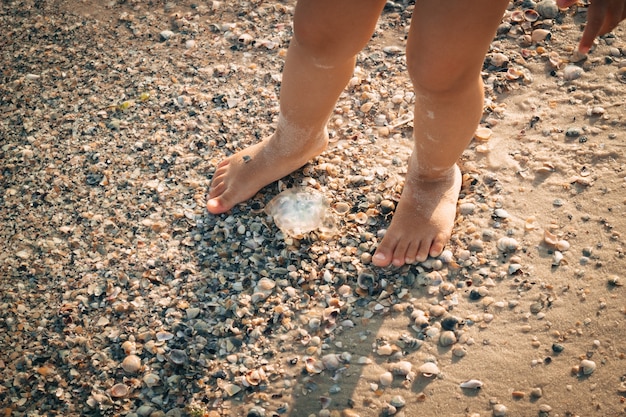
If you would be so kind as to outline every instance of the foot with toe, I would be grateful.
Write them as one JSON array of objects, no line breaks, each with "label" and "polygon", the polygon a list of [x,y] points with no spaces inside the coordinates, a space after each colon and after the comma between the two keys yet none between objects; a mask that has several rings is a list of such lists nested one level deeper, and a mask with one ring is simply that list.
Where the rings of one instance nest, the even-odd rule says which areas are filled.
[{"label": "foot with toe", "polygon": [[425,179],[411,173],[411,167],[397,208],[394,214],[390,225],[372,259],[374,265],[382,267],[393,265],[398,267],[407,264],[424,261],[430,256],[434,257],[439,256],[450,238],[456,215],[456,206],[461,186],[462,178],[459,168],[455,166],[438,177]]}]

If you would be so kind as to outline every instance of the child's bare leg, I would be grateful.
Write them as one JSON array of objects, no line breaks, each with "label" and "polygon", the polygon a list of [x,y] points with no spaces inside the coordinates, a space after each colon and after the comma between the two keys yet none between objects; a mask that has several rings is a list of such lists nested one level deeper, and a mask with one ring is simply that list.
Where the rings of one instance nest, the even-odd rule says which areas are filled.
[{"label": "child's bare leg", "polygon": [[450,237],[456,213],[456,206],[461,184],[461,174],[456,164],[459,157],[470,141],[482,114],[484,97],[482,80],[480,74],[484,58],[507,4],[504,0],[477,0],[469,2],[462,0],[424,0],[416,2],[407,45],[407,63],[416,94],[414,129],[414,150],[410,159],[403,193],[391,223],[373,258],[373,263],[379,266],[397,265],[425,260],[429,256],[439,256]]},{"label": "child's bare leg", "polygon": [[323,151],[327,145],[326,125],[338,98],[353,73],[356,54],[361,50],[371,37],[385,0],[300,0],[297,4],[294,19],[294,36],[289,47],[282,78],[280,104],[281,114],[275,133],[261,142],[231,156],[219,164],[212,180],[206,209],[215,214],[225,212],[235,205],[252,197],[263,187],[301,167],[309,160]]}]

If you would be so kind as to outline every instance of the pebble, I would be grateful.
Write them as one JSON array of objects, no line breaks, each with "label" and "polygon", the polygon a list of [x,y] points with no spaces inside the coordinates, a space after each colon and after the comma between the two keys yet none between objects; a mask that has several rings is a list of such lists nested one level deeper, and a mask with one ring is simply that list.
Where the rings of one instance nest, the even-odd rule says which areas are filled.
[{"label": "pebble", "polygon": [[538,2],[535,9],[542,17],[548,19],[552,19],[556,18],[559,12],[559,8],[554,0],[543,0]]}]

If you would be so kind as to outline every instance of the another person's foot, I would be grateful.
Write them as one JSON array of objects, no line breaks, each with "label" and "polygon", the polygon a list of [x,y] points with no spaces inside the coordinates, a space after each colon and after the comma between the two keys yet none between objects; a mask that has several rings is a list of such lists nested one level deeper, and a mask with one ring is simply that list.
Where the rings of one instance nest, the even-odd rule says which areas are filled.
[{"label": "another person's foot", "polygon": [[224,213],[236,205],[251,198],[263,187],[285,176],[306,164],[309,160],[318,155],[326,148],[328,141],[327,132],[313,133],[279,123],[279,127],[273,135],[256,144],[236,153],[219,163],[210,185],[207,204],[208,211],[214,214]]},{"label": "another person's foot", "polygon": [[460,170],[456,165],[440,177],[432,179],[422,179],[413,171],[411,166],[416,164],[409,164],[409,170],[401,197],[389,227],[385,234],[372,259],[373,264],[382,267],[390,265],[399,266],[424,261],[430,256],[435,257],[440,255],[450,238],[456,215],[456,208],[462,182],[462,176]]}]

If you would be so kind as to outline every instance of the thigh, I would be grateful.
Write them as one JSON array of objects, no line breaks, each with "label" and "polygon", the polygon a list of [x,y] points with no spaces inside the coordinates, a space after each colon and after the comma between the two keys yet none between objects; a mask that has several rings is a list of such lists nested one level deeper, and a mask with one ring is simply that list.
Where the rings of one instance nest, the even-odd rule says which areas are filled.
[{"label": "thigh", "polygon": [[445,87],[456,82],[468,82],[467,78],[479,76],[484,59],[508,4],[508,0],[416,0],[407,45],[407,61],[414,83],[435,88],[439,86]]},{"label": "thigh", "polygon": [[307,49],[318,58],[333,60],[337,58],[343,59],[353,57],[366,45],[375,29],[378,19],[385,4],[385,0],[299,0],[296,5],[294,20],[294,36],[299,45]]}]

